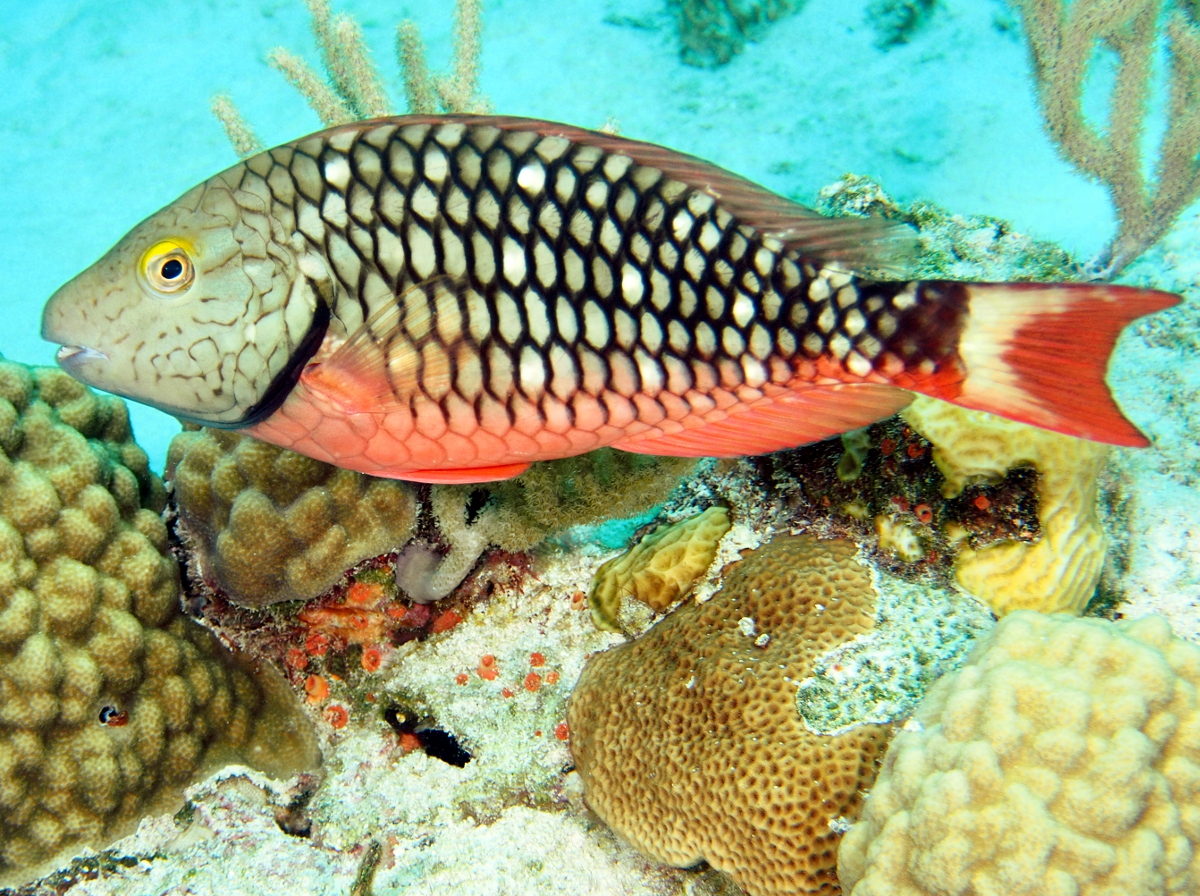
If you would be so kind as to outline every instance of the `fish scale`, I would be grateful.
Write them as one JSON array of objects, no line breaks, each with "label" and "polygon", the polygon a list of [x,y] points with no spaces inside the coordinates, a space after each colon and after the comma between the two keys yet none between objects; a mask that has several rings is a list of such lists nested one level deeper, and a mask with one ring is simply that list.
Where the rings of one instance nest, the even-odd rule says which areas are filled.
[{"label": "fish scale", "polygon": [[[429,391],[421,370],[391,382],[391,392],[417,416],[421,403],[436,402],[444,421],[461,433],[482,416],[476,383],[505,410],[509,428],[524,414],[574,430],[576,407],[585,410],[587,436],[613,419],[626,420],[624,435],[679,433],[690,416],[723,412],[733,392],[741,402],[762,399],[764,384],[785,385],[795,377],[797,355],[810,362],[834,349],[843,371],[827,365],[813,381],[868,381],[878,363],[896,377],[930,370],[953,351],[953,340],[923,341],[904,336],[905,283],[863,293],[856,278],[835,268],[818,270],[735,220],[710,197],[625,156],[607,156],[597,147],[524,131],[452,124],[378,128],[353,134],[347,143],[310,137],[288,154],[276,150],[275,164],[287,166],[297,189],[273,195],[276,202],[320,208],[323,228],[300,228],[313,247],[325,249],[342,289],[334,313],[349,333],[378,308],[365,302],[367,277],[381,274],[388,288],[376,292],[386,304],[395,293],[409,297],[404,318],[422,320],[420,334],[403,329],[404,347],[385,346],[385,353],[423,353],[430,344],[467,346],[456,358],[453,391]],[[416,286],[437,271],[460,272],[466,287],[486,301],[457,303],[454,325],[442,325],[446,310]],[[383,194],[392,188],[400,198],[383,214]],[[922,301],[941,306],[941,296],[921,296]],[[373,234],[368,252],[358,234]],[[794,330],[815,323],[799,341]],[[348,224],[341,208],[355,209]],[[395,238],[381,244],[380,230]]]},{"label": "fish scale", "polygon": [[[341,126],[262,153],[218,175],[143,223],[93,268],[92,276],[123,284],[141,252],[140,291],[163,299],[124,370],[111,363],[117,338],[105,332],[67,344],[64,366],[86,379],[205,423],[244,429],[266,440],[363,472],[429,481],[478,481],[512,475],[530,463],[608,446],[649,453],[688,455],[760,453],[826,437],[895,413],[918,391],[1053,427],[1133,443],[1141,439],[1113,407],[1103,386],[1102,358],[1084,364],[1099,387],[1060,386],[1047,372],[1082,328],[1105,358],[1120,325],[1169,301],[1165,294],[1110,287],[1049,285],[1035,296],[1020,285],[867,279],[852,270],[857,262],[881,260],[896,229],[857,219],[825,219],[707,163],[648,144],[534,120],[482,116],[410,116]],[[83,326],[110,329],[77,298],[98,288],[84,273],[50,300],[43,327],[48,339]],[[175,296],[161,258],[174,258],[193,279]],[[176,312],[185,320],[177,341],[158,319]],[[1128,308],[1097,316],[1120,295]],[[118,285],[106,293],[114,301],[133,301]]]}]

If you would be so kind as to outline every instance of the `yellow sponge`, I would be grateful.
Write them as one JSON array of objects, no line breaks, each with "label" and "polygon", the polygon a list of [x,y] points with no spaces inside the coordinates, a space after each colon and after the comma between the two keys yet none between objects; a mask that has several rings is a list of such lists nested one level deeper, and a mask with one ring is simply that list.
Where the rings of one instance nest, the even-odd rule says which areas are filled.
[{"label": "yellow sponge", "polygon": [[934,446],[934,460],[945,477],[943,495],[954,498],[971,482],[1000,480],[1014,467],[1033,466],[1040,475],[1038,490],[1041,537],[1036,543],[1004,542],[979,549],[964,547],[956,560],[956,579],[963,588],[988,603],[998,616],[1019,609],[1080,614],[1092,597],[1102,569],[1107,542],[1096,512],[1097,481],[1109,451],[1107,446],[1025,425],[982,412],[962,408],[919,395],[901,416]]},{"label": "yellow sponge", "polygon": [[712,562],[721,539],[730,527],[727,508],[714,506],[701,513],[673,524],[658,527],[627,552],[603,564],[596,572],[589,595],[589,604],[594,622],[599,628],[614,631],[620,630],[617,621],[622,598],[630,595],[660,613],[687,593]]}]

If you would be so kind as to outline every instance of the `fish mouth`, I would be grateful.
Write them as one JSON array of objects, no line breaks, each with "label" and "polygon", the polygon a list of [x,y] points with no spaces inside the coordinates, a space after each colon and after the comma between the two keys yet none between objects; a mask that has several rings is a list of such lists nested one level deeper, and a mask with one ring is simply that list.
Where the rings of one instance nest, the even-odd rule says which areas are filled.
[{"label": "fish mouth", "polygon": [[83,369],[98,362],[108,361],[108,356],[101,351],[81,345],[62,345],[54,356],[54,359],[62,369],[77,379],[83,379],[82,375]]},{"label": "fish mouth", "polygon": [[56,362],[69,373],[90,362],[101,361],[107,361],[108,357],[104,353],[86,346],[78,345],[61,345],[56,354]]}]

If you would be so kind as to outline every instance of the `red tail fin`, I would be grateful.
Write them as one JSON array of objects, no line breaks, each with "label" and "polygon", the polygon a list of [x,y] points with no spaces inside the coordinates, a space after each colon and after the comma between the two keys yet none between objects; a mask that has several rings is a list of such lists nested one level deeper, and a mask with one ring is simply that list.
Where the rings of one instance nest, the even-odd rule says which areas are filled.
[{"label": "red tail fin", "polygon": [[1123,327],[1138,317],[1170,307],[1180,300],[1175,294],[1131,287],[1093,284],[967,283],[969,315],[958,349],[968,372],[960,394],[947,400],[959,405],[992,413],[1062,433],[1116,445],[1143,446],[1149,442],[1120,412],[1104,380],[1113,345]]}]

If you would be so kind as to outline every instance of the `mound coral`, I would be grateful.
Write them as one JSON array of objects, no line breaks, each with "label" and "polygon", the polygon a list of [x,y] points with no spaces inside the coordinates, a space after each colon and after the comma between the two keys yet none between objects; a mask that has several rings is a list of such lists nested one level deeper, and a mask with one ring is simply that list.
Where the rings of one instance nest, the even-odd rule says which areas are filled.
[{"label": "mound coral", "polygon": [[282,601],[311,599],[327,591],[348,569],[363,560],[396,549],[410,540],[416,520],[416,500],[411,486],[347,471],[238,434],[207,429],[179,434],[172,442],[167,463],[167,478],[174,481],[175,497],[183,527],[194,543],[202,576],[240,606],[259,607]]},{"label": "mound coral", "polygon": [[1179,896],[1200,892],[1200,648],[1173,635],[1166,621],[1154,616],[1119,623],[1021,611],[1006,616],[961,669],[937,682],[892,745],[861,821],[853,825],[840,847],[839,876],[849,896],[979,896],[1033,894]]},{"label": "mound coral", "polygon": [[617,621],[622,599],[629,595],[661,613],[687,593],[698,578],[705,573],[715,556],[719,542],[730,527],[728,510],[716,505],[696,515],[673,524],[659,526],[627,552],[603,564],[596,572],[588,598],[593,619],[598,628],[615,631],[621,629]]},{"label": "mound coral", "polygon": [[1107,446],[1066,436],[919,396],[901,416],[934,446],[934,460],[945,477],[943,495],[954,498],[970,482],[1001,480],[1011,468],[1035,466],[1040,476],[1038,491],[1041,537],[1035,544],[1007,541],[977,549],[963,547],[956,560],[955,575],[960,586],[989,604],[999,616],[1019,608],[1053,612],[1081,613],[1093,595],[1104,561],[1106,541],[1096,510],[1098,478],[1107,457]]},{"label": "mound coral", "polygon": [[686,602],[637,640],[591,657],[584,669],[567,709],[571,748],[589,805],[614,829],[644,853],[669,864],[688,867],[702,860],[727,873],[750,894],[838,893],[835,871],[838,828],[861,808],[861,791],[871,784],[889,727],[863,724],[836,735],[817,735],[806,728],[796,709],[797,682],[809,675],[817,658],[830,649],[872,629],[875,597],[867,570],[858,563],[853,543],[785,536],[755,551],[727,576],[722,588],[706,603]]},{"label": "mound coral", "polygon": [[133,442],[123,402],[98,396],[56,369],[29,368],[0,359],[0,885],[24,882],[49,861],[86,843],[96,847],[128,831],[144,813],[170,807],[188,782],[205,769],[228,759],[249,762],[276,774],[316,765],[316,746],[306,719],[279,679],[252,677],[249,664],[227,652],[210,632],[179,613],[178,567],[167,551],[167,531],[159,514],[166,500],[162,483],[149,471],[146,456]]}]

